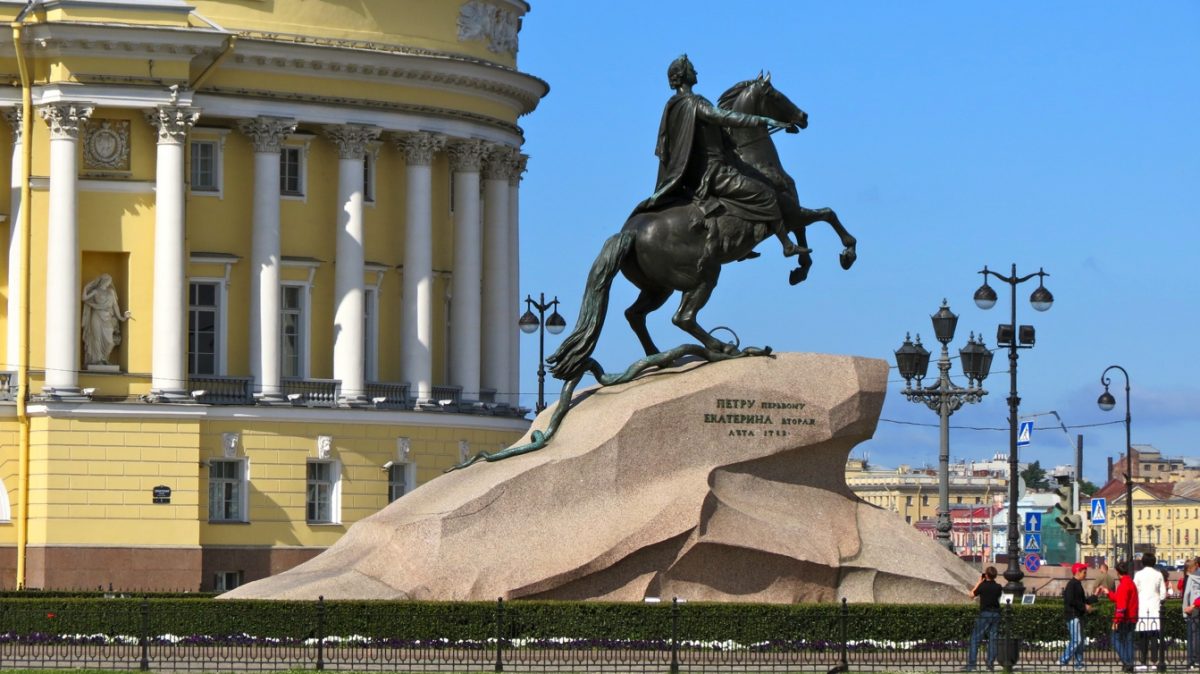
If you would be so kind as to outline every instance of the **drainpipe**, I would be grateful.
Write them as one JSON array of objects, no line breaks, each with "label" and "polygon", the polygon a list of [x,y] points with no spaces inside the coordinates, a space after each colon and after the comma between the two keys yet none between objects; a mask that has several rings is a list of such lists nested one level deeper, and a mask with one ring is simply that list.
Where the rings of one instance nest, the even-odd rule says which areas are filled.
[{"label": "drainpipe", "polygon": [[226,58],[231,54],[234,49],[237,39],[235,35],[229,35],[224,46],[222,51],[205,70],[200,73],[193,81],[188,84],[188,90],[194,92],[210,77]]},{"label": "drainpipe", "polygon": [[32,217],[30,179],[32,168],[32,77],[23,49],[21,40],[24,18],[37,0],[30,0],[11,26],[15,51],[19,69],[22,89],[22,108],[21,131],[22,137],[21,178],[21,221],[18,228],[21,243],[20,262],[22,271],[21,304],[19,335],[20,342],[17,374],[18,388],[16,403],[19,428],[19,463],[16,588],[22,589],[26,586],[27,569],[26,565],[29,515],[30,423],[26,402],[29,396],[29,340],[30,318],[30,246]]}]

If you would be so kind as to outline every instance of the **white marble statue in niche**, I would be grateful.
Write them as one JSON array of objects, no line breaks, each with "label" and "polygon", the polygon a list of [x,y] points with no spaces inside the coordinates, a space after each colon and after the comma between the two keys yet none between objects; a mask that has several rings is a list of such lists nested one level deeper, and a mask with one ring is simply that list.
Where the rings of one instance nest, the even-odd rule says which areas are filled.
[{"label": "white marble statue in niche", "polygon": [[121,342],[120,323],[132,318],[131,312],[127,311],[122,313],[119,308],[118,298],[110,274],[103,273],[85,285],[83,292],[82,338],[84,349],[84,365],[109,365],[108,359],[112,352]]}]

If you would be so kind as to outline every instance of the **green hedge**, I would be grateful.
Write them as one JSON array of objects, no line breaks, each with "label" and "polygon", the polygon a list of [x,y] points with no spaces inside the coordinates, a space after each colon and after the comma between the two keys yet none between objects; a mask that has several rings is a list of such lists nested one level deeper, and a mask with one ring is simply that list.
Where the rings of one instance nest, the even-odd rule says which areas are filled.
[{"label": "green hedge", "polygon": [[[495,602],[401,602],[329,601],[324,603],[323,635],[356,635],[388,639],[487,639],[496,636],[498,610]],[[234,634],[299,639],[318,635],[318,602],[146,598],[150,634],[229,636]],[[586,602],[519,601],[503,604],[501,631],[505,637],[539,638],[560,637],[630,640],[668,639],[672,632],[671,603],[653,604]],[[840,641],[842,606],[833,604],[766,605],[756,604],[680,603],[677,614],[680,638],[705,641],[730,639],[742,643],[777,640]],[[40,598],[0,599],[0,633],[140,635],[143,616],[143,599]],[[852,604],[847,606],[846,636],[853,640],[872,639],[894,641],[957,641],[969,635],[977,613],[976,606]],[[1059,601],[1013,608],[1010,629],[1024,640],[1060,640],[1066,633]],[[1112,604],[1103,601],[1085,626],[1090,637],[1105,634],[1111,621]],[[1183,639],[1183,622],[1177,601],[1167,603],[1163,628],[1167,636]]]}]

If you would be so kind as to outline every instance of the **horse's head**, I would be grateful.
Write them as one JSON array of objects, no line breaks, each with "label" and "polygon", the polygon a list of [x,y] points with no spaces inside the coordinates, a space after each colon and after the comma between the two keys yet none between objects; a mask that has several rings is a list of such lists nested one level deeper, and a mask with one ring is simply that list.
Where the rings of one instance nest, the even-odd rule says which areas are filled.
[{"label": "horse's head", "polygon": [[788,97],[774,87],[769,73],[765,75],[761,73],[756,78],[739,83],[723,94],[720,100],[721,107],[746,113],[759,115],[796,125],[802,129],[806,128],[808,123],[807,113],[794,104]]}]

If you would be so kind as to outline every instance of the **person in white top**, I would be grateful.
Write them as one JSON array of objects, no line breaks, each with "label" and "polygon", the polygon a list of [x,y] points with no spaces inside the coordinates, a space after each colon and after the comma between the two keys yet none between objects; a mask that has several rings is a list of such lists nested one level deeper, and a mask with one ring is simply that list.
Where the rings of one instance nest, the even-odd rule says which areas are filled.
[{"label": "person in white top", "polygon": [[1167,594],[1163,573],[1156,567],[1157,560],[1155,554],[1147,552],[1142,557],[1143,568],[1134,575],[1133,579],[1138,595],[1138,619],[1136,630],[1138,649],[1138,671],[1149,671],[1151,668],[1149,655],[1151,655],[1158,671],[1165,671],[1161,640],[1161,606]]}]

